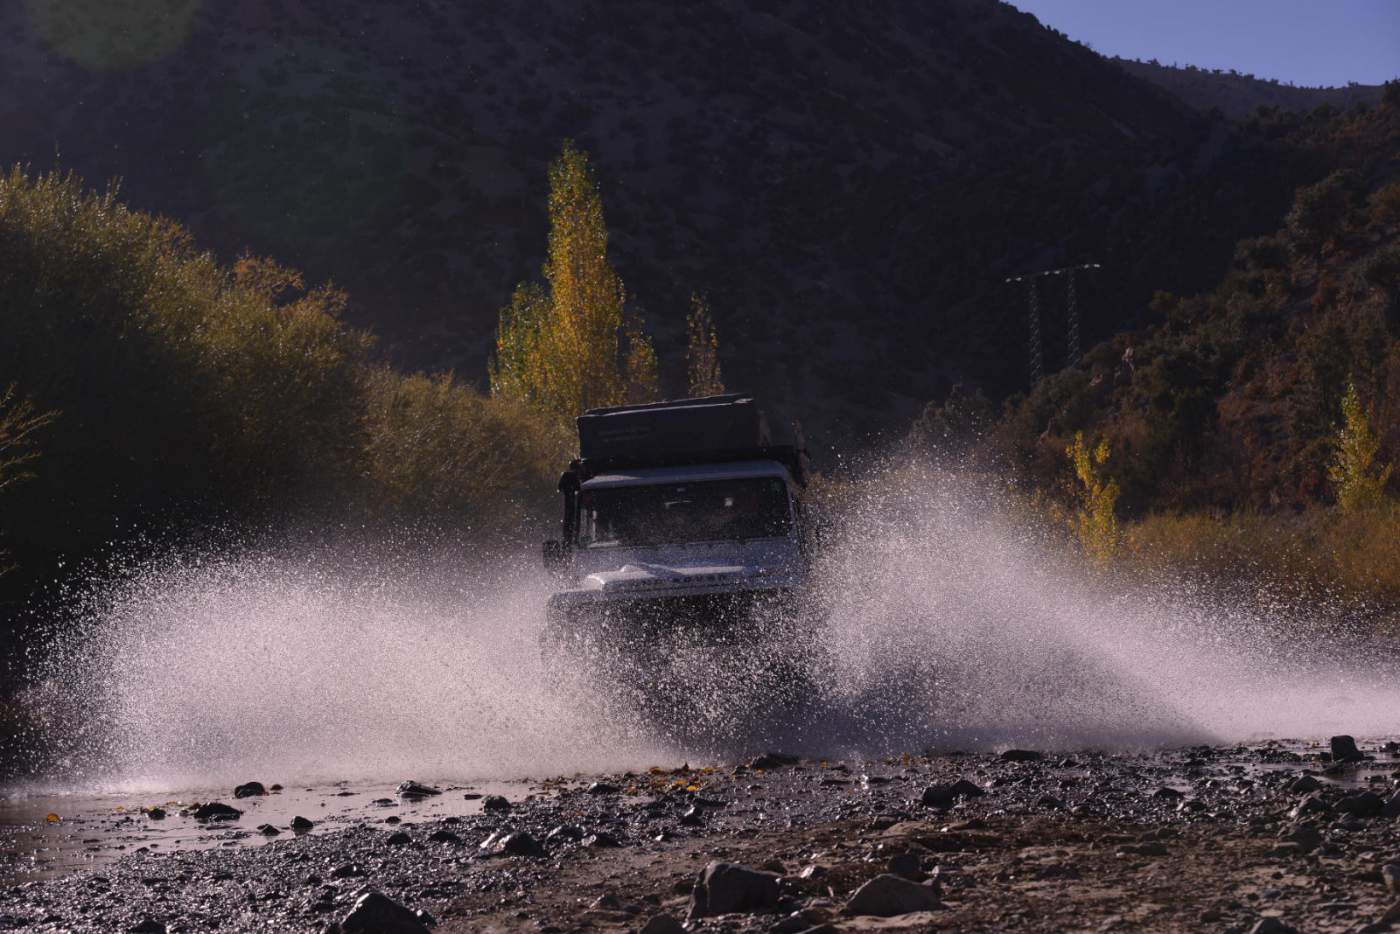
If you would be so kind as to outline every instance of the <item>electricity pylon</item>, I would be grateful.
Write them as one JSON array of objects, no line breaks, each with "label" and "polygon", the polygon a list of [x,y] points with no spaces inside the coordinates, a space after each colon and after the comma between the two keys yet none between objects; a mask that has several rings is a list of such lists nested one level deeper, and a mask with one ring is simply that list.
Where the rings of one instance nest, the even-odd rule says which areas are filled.
[{"label": "electricity pylon", "polygon": [[1031,385],[1038,383],[1043,375],[1043,344],[1041,336],[1041,323],[1039,281],[1048,276],[1065,276],[1067,281],[1066,308],[1067,330],[1066,365],[1074,365],[1081,356],[1079,318],[1077,304],[1076,273],[1103,268],[1097,263],[1087,263],[1081,265],[1045,270],[1007,278],[1004,283],[1011,284],[1025,282],[1027,286],[1028,304],[1028,361]]}]

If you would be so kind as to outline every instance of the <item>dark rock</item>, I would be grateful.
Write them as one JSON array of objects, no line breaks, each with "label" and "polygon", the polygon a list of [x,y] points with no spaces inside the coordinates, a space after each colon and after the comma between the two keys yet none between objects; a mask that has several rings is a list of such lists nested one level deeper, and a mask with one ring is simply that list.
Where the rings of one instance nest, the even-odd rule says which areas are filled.
[{"label": "dark rock", "polygon": [[583,838],[582,845],[586,847],[599,848],[616,848],[621,847],[621,843],[615,836],[603,831],[596,831]]},{"label": "dark rock", "polygon": [[638,934],[685,934],[685,929],[680,922],[668,914],[663,913],[652,916],[640,930]]},{"label": "dark rock", "polygon": [[1383,805],[1381,813],[1383,817],[1390,818],[1400,818],[1400,792],[1397,792]]},{"label": "dark rock", "polygon": [[768,928],[768,934],[801,934],[811,929],[811,922],[800,912],[793,912]]},{"label": "dark rock", "polygon": [[1059,799],[1049,795],[1046,795],[1039,798],[1036,803],[1038,807],[1053,810],[1060,810],[1064,808],[1064,802]]},{"label": "dark rock", "polygon": [[1272,916],[1262,918],[1250,929],[1249,934],[1297,934],[1296,929],[1277,918]]},{"label": "dark rock", "polygon": [[575,825],[558,825],[550,830],[547,834],[545,838],[546,843],[551,843],[556,841],[569,840],[577,841],[582,839],[585,835],[583,829]]},{"label": "dark rock", "polygon": [[504,813],[510,811],[512,807],[510,803],[505,797],[498,795],[487,795],[482,802],[482,807],[483,811]]},{"label": "dark rock", "polygon": [[679,823],[686,826],[700,826],[703,822],[703,815],[699,808],[692,806],[684,812],[679,820]]},{"label": "dark rock", "polygon": [[482,799],[483,795],[480,793],[468,792],[463,794],[464,800],[473,801]]},{"label": "dark rock", "polygon": [[1381,815],[1385,803],[1379,795],[1369,791],[1365,791],[1342,798],[1334,806],[1335,810],[1341,813],[1357,817],[1373,817]]},{"label": "dark rock", "polygon": [[165,924],[151,919],[146,919],[126,930],[131,934],[166,934],[167,928]]},{"label": "dark rock", "polygon": [[1301,817],[1311,814],[1327,814],[1331,812],[1331,808],[1321,796],[1319,792],[1314,792],[1305,796],[1289,813],[1290,818],[1296,820]]},{"label": "dark rock", "polygon": [[1332,759],[1339,762],[1353,762],[1362,761],[1365,757],[1357,747],[1354,738],[1349,735],[1338,735],[1330,738],[1330,747]]},{"label": "dark rock", "polygon": [[800,761],[800,757],[793,755],[771,752],[767,752],[751,760],[748,764],[748,768],[770,770],[782,767],[795,765]]},{"label": "dark rock", "polygon": [[440,829],[428,835],[428,839],[433,842],[460,845],[462,841],[461,837],[454,832],[444,829]]},{"label": "dark rock", "polygon": [[597,898],[591,903],[590,908],[599,910],[616,911],[622,909],[622,904],[615,894],[611,893],[605,893]]},{"label": "dark rock", "polygon": [[388,845],[393,846],[405,845],[412,841],[410,835],[402,831],[398,831],[389,835],[384,842]]},{"label": "dark rock", "polygon": [[428,928],[414,912],[380,893],[372,891],[360,896],[340,923],[340,930],[346,934],[427,934]]},{"label": "dark rock", "polygon": [[193,816],[198,820],[210,821],[237,820],[244,812],[219,802],[211,802],[201,805],[195,809]]},{"label": "dark rock", "polygon": [[1377,925],[1392,925],[1400,922],[1400,901],[1397,901],[1388,908],[1377,920]]},{"label": "dark rock", "polygon": [[482,853],[489,856],[538,856],[543,854],[544,850],[536,839],[527,832],[498,832],[490,836],[479,846]]},{"label": "dark rock", "polygon": [[711,862],[700,875],[692,890],[688,916],[693,919],[723,914],[769,912],[777,908],[780,896],[780,880],[777,874],[755,870],[745,866],[722,862]]},{"label": "dark rock", "polygon": [[162,820],[167,816],[167,812],[163,808],[157,807],[151,807],[145,811],[147,818],[153,820]]},{"label": "dark rock", "polygon": [[1308,822],[1294,826],[1282,835],[1281,840],[1286,843],[1294,844],[1304,853],[1310,852],[1318,847],[1322,841],[1322,836],[1319,830],[1313,825]]},{"label": "dark rock", "polygon": [[340,879],[360,877],[365,873],[357,866],[353,864],[344,864],[337,867],[330,872],[330,878],[335,879]]},{"label": "dark rock", "polygon": [[919,855],[915,853],[902,853],[891,856],[887,862],[886,867],[889,873],[920,883],[924,878]]},{"label": "dark rock", "polygon": [[945,808],[952,807],[960,798],[974,798],[984,796],[985,792],[977,785],[964,779],[951,783],[942,783],[929,786],[923,791],[921,800],[924,805],[932,807]]},{"label": "dark rock", "polygon": [[1174,788],[1163,786],[1154,791],[1152,797],[1157,799],[1176,800],[1184,797],[1184,793]]},{"label": "dark rock", "polygon": [[620,793],[621,789],[620,786],[605,782],[595,782],[587,787],[587,793],[593,795],[608,795]]},{"label": "dark rock", "polygon": [[1000,754],[1001,761],[1012,762],[1031,762],[1043,760],[1044,756],[1041,752],[1023,749],[1009,749]]},{"label": "dark rock", "polygon": [[313,822],[306,818],[301,816],[295,816],[290,825],[291,829],[296,832],[305,832],[310,830],[315,826]]},{"label": "dark rock", "polygon": [[259,782],[255,781],[251,781],[246,783],[236,786],[233,792],[235,798],[239,799],[248,797],[263,796],[268,794],[267,789]]},{"label": "dark rock", "polygon": [[442,794],[441,790],[412,780],[407,780],[399,784],[396,789],[397,796],[411,800],[420,799]]},{"label": "dark rock", "polygon": [[280,829],[270,824],[263,824],[257,828],[260,833],[265,836],[275,836],[280,835],[281,831]]},{"label": "dark rock", "polygon": [[1162,843],[1153,841],[1143,843],[1122,845],[1117,852],[1124,854],[1140,856],[1155,857],[1167,855],[1168,850]]},{"label": "dark rock", "polygon": [[920,884],[892,874],[882,874],[865,883],[852,895],[845,909],[847,914],[889,917],[919,911],[936,910],[941,905],[938,888],[934,885]]},{"label": "dark rock", "polygon": [[1306,794],[1317,790],[1325,785],[1322,781],[1311,775],[1301,775],[1288,784],[1287,789],[1290,793],[1299,794]]}]

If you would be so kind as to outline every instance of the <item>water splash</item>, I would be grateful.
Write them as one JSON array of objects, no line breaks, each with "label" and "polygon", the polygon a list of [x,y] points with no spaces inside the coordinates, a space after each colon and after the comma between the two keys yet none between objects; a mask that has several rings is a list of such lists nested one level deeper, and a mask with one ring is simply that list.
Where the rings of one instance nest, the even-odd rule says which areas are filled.
[{"label": "water splash", "polygon": [[1044,747],[1138,747],[1347,732],[1378,736],[1400,728],[1400,671],[1393,645],[1372,644],[1349,623],[1346,606],[1293,606],[1256,589],[1249,600],[1188,578],[1131,579],[1092,572],[1069,553],[1062,535],[1027,517],[1027,511],[994,485],[928,467],[887,467],[850,507],[847,531],[818,576],[830,616],[827,631],[834,668],[833,707],[847,714],[844,740],[891,750],[914,743],[969,748],[1016,744]]},{"label": "water splash", "polygon": [[694,688],[675,695],[676,718],[697,728],[666,740],[639,718],[598,699],[600,677],[573,678],[542,663],[537,641],[550,580],[523,559],[478,562],[402,549],[249,548],[147,567],[91,592],[83,621],[50,650],[46,675],[29,695],[45,714],[59,772],[82,781],[167,787],[204,786],[260,776],[280,781],[446,775],[477,779],[631,768],[688,757],[724,756],[762,743],[818,753],[876,754],[930,748],[983,748],[1014,744],[1044,748],[1125,747],[1341,732],[1380,735],[1400,731],[1400,671],[1393,654],[1336,629],[1320,611],[1219,596],[1189,580],[1130,581],[1090,573],[1064,553],[1063,543],[995,489],[952,473],[902,467],[884,469],[844,506],[841,532],[818,564],[814,605],[823,622],[815,667],[800,719],[754,723],[755,698],[767,691],[760,657],[728,648],[675,651]]}]

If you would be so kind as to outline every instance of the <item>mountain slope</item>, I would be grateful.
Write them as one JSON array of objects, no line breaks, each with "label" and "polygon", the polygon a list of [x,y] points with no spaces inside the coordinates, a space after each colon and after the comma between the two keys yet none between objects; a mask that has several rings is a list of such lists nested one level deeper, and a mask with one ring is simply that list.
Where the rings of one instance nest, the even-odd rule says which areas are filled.
[{"label": "mountain slope", "polygon": [[222,253],[263,251],[351,289],[354,322],[373,325],[396,360],[482,375],[498,309],[518,280],[537,274],[543,252],[545,165],[569,136],[596,156],[619,271],[656,332],[664,366],[679,373],[685,299],[693,289],[710,293],[731,384],[765,393],[831,441],[905,424],[924,401],[967,379],[997,394],[1021,387],[1025,369],[1021,297],[1000,285],[1006,274],[1094,258],[1106,269],[1085,296],[1088,339],[1136,322],[1153,288],[1192,291],[1218,276],[1237,237],[1273,226],[1292,188],[1312,170],[1270,141],[1217,123],[1005,4],[984,0],[656,4],[641,0],[333,0],[242,0],[218,5],[174,0],[158,31],[94,0],[61,0],[0,8],[1,161],[67,166],[94,180],[121,175],[127,201],[176,216]]},{"label": "mountain slope", "polygon": [[1064,470],[1064,447],[1077,431],[1108,440],[1114,453],[1109,468],[1123,490],[1123,505],[1130,516],[1157,511],[1290,511],[1332,499],[1328,473],[1347,387],[1355,385],[1379,442],[1378,464],[1400,462],[1400,105],[1400,98],[1368,112],[1294,118],[1289,132],[1298,144],[1323,154],[1334,170],[1322,181],[1300,188],[1282,226],[1268,235],[1240,241],[1229,270],[1212,290],[1185,297],[1162,295],[1154,302],[1160,319],[1151,326],[1115,337],[1089,350],[1081,364],[1049,377],[1013,407],[993,435],[1033,481],[1047,489]]},{"label": "mountain slope", "polygon": [[1296,112],[1307,112],[1324,105],[1338,109],[1348,109],[1357,105],[1376,106],[1381,102],[1384,86],[1353,84],[1343,87],[1301,87],[1258,78],[1251,75],[1185,66],[1179,67],[1126,59],[1113,59],[1126,71],[1158,85],[1198,109],[1205,111],[1217,108],[1226,116],[1237,119],[1253,117],[1260,107]]}]

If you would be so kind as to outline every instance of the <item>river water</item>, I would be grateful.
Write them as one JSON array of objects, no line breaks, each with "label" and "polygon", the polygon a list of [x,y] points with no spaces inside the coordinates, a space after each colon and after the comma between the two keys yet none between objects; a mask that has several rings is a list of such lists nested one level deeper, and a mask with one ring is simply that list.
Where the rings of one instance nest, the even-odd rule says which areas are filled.
[{"label": "river water", "polygon": [[[254,805],[271,824],[308,810],[323,813],[328,827],[354,810],[352,797],[377,796],[408,776],[451,776],[481,782],[727,760],[764,745],[818,755],[862,757],[926,749],[1146,749],[1288,737],[1391,736],[1400,733],[1400,651],[1349,623],[1345,606],[1299,605],[1237,587],[1228,596],[1192,580],[1126,581],[1085,569],[998,493],[960,480],[905,470],[892,472],[855,501],[815,573],[822,659],[800,723],[754,729],[750,660],[724,648],[690,661],[693,688],[668,699],[692,730],[679,738],[598,700],[610,687],[594,672],[572,680],[542,664],[538,641],[544,601],[554,584],[530,557],[488,561],[394,547],[342,549],[281,545],[173,555],[94,580],[45,637],[45,661],[25,694],[46,739],[33,753],[33,777],[0,810],[19,860],[51,857],[24,870],[42,873],[99,861],[119,846],[219,846],[249,840],[253,815],[234,829],[203,830],[176,819],[156,826],[134,814],[144,805],[197,799],[255,777],[291,788]],[[36,826],[50,812],[60,821]]]}]

